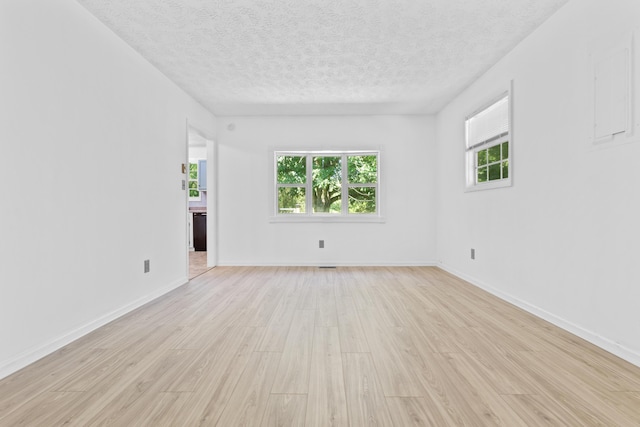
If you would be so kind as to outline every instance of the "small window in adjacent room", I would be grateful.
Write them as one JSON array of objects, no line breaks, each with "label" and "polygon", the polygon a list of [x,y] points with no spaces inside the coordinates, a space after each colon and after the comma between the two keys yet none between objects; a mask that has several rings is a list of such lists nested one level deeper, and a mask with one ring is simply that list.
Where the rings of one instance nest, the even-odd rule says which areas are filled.
[{"label": "small window in adjacent room", "polygon": [[286,219],[311,219],[346,218],[351,219],[360,218],[365,220],[380,218],[379,199],[379,151],[298,151],[294,152],[274,151],[275,218]]},{"label": "small window in adjacent room", "polygon": [[190,162],[189,165],[189,176],[188,185],[189,197],[189,201],[201,201],[201,196],[198,185],[199,179],[199,170],[198,163]]},{"label": "small window in adjacent room", "polygon": [[511,186],[512,164],[510,156],[512,142],[510,124],[510,97],[508,91],[498,99],[469,116],[465,121],[466,139],[466,189],[468,191]]}]

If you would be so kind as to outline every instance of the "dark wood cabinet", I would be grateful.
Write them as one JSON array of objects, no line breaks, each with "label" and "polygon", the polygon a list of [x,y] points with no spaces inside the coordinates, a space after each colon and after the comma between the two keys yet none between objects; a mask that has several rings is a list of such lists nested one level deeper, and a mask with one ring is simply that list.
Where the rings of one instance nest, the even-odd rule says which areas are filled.
[{"label": "dark wood cabinet", "polygon": [[197,212],[193,214],[193,229],[194,247],[195,251],[207,251],[207,213],[201,213]]}]

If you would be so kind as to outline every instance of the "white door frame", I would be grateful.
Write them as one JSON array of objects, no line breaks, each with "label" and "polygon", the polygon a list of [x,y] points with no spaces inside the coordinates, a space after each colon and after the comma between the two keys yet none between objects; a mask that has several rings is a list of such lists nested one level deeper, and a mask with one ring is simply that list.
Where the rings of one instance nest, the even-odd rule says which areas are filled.
[{"label": "white door frame", "polygon": [[[214,138],[197,128],[193,126],[187,120],[187,137],[185,155],[185,162],[188,174],[189,154],[189,134],[193,133],[198,135],[206,140],[207,162],[207,175],[206,179],[207,183],[207,266],[210,268],[216,266],[218,257],[217,244],[218,239],[217,208],[217,144]],[[185,225],[186,231],[189,232],[188,203],[188,191],[185,191],[186,220]],[[189,269],[189,237],[187,233],[185,245],[187,253],[187,276]],[[188,183],[188,176],[184,178]]]}]

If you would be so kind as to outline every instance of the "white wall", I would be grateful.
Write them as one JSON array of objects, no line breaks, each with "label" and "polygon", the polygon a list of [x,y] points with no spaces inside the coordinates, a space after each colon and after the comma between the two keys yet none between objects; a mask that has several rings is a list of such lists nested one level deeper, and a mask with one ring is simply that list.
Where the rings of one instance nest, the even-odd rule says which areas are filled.
[{"label": "white wall", "polygon": [[[219,262],[226,265],[429,264],[439,260],[443,266],[635,362],[640,365],[639,269],[635,267],[640,230],[640,205],[637,201],[639,141],[609,149],[594,149],[587,143],[588,47],[591,40],[639,26],[640,4],[634,0],[574,0],[455,100],[436,118],[391,116],[369,117],[224,117],[216,148],[219,201]],[[214,118],[72,0],[8,0],[0,3],[0,295],[0,378],[130,309],[186,281],[186,195],[180,188],[179,167],[186,157],[186,122],[214,136]],[[381,148],[384,171],[384,224],[286,224],[269,222],[270,148]],[[513,188],[464,194],[463,117],[505,88],[511,78],[515,79],[515,158]],[[143,259],[151,259],[151,274],[142,274]],[[477,260],[469,260],[470,247],[477,249]],[[317,249],[318,239],[326,240],[326,249]]]},{"label": "white wall", "polygon": [[[348,117],[230,117],[220,118],[220,131],[218,135],[218,161],[219,265],[405,265],[433,263],[435,258],[435,161],[434,118],[424,116],[386,116]],[[381,149],[383,213],[386,218],[386,223],[270,223],[269,201],[273,179],[271,174],[272,156],[270,149]],[[325,249],[318,249],[319,239],[325,240]],[[236,127],[229,131],[231,123]]]},{"label": "white wall", "polygon": [[[634,142],[605,149],[595,149],[586,138],[593,123],[589,112],[590,74],[588,51],[595,43],[640,26],[640,3],[636,0],[575,0],[569,3],[440,113],[437,118],[438,139],[438,193],[437,198],[438,258],[444,267],[640,365],[640,270],[638,266],[640,231],[639,173],[640,139],[637,127]],[[511,188],[464,193],[464,117],[508,87],[509,79],[514,79],[514,184]],[[476,261],[471,261],[469,251],[476,248]]]},{"label": "white wall", "polygon": [[[0,378],[124,312],[186,281],[186,193],[182,190],[180,165],[186,160],[186,121],[214,135],[214,118],[72,0],[7,0],[0,2],[0,182],[2,199],[0,208]],[[143,274],[144,259],[151,259],[151,273]]]},{"label": "white wall", "polygon": [[207,158],[207,147],[205,146],[190,146],[189,149],[189,158],[195,160],[206,160]]}]

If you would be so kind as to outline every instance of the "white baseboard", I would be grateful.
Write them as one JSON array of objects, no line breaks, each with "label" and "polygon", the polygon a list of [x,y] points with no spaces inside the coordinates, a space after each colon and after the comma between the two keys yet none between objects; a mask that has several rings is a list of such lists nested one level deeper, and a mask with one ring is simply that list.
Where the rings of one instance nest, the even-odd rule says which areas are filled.
[{"label": "white baseboard", "polygon": [[388,262],[374,262],[370,263],[364,262],[346,262],[342,261],[336,262],[332,261],[320,262],[302,262],[298,263],[294,262],[282,263],[254,263],[227,261],[219,261],[217,265],[221,267],[304,267],[324,267],[328,266],[345,267],[430,267],[439,266],[439,264],[435,262],[404,262],[400,263]]},{"label": "white baseboard", "polygon": [[511,295],[498,290],[475,278],[467,275],[440,262],[438,266],[444,270],[490,293],[495,296],[516,306],[573,334],[617,356],[639,367],[640,367],[640,352],[636,351],[582,327],[563,318]]},{"label": "white baseboard", "polygon": [[142,297],[122,307],[104,315],[86,324],[64,334],[42,345],[35,347],[24,352],[11,360],[0,363],[0,379],[4,378],[38,360],[52,353],[76,340],[102,326],[146,304],[187,283],[188,279],[184,277],[174,281],[171,284]]}]

